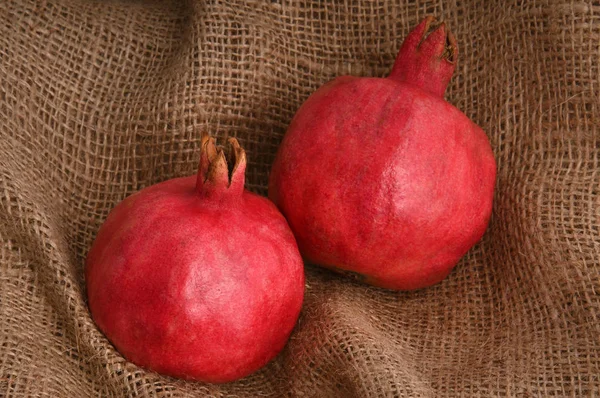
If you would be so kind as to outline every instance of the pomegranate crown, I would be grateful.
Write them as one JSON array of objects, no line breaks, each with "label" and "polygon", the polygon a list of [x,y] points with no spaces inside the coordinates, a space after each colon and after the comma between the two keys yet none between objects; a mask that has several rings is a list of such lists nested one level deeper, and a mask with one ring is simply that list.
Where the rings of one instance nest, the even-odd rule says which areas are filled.
[{"label": "pomegranate crown", "polygon": [[409,34],[404,41],[398,54],[389,77],[391,79],[408,83],[418,86],[434,95],[443,96],[449,82],[455,69],[458,50],[455,38],[443,22],[437,24],[434,16],[428,16],[419,23]]},{"label": "pomegranate crown", "polygon": [[238,142],[236,138],[228,138],[229,147],[227,153],[225,148],[216,145],[215,138],[210,136],[208,133],[203,133],[201,144],[201,157],[197,176],[196,191],[202,195],[211,196],[240,196],[243,191],[245,180],[246,158],[245,152]]}]

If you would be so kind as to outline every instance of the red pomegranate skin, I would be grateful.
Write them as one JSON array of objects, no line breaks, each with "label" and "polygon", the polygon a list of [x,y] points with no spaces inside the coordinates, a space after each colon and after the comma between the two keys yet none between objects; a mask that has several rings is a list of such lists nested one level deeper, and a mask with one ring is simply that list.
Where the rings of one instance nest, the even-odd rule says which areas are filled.
[{"label": "red pomegranate skin", "polygon": [[443,24],[426,36],[433,19],[429,17],[419,24],[405,40],[390,75],[386,78],[339,77],[320,88],[307,99],[293,119],[280,147],[270,175],[269,196],[286,217],[295,235],[301,252],[306,260],[345,273],[349,273],[372,285],[397,290],[412,290],[426,287],[442,281],[472,246],[480,240],[486,229],[491,215],[496,172],[496,164],[486,133],[442,97],[454,70],[457,51],[455,40]]},{"label": "red pomegranate skin", "polygon": [[283,216],[269,200],[244,190],[245,154],[234,139],[235,165],[230,184],[224,152],[215,147],[214,139],[204,138],[199,176],[172,179],[142,190],[127,198],[113,209],[100,229],[87,258],[86,279],[89,305],[94,321],[118,350],[129,360],[140,366],[166,375],[215,383],[229,382],[246,376],[262,367],[282,350],[298,318],[303,300],[304,284],[303,262],[293,235]]}]

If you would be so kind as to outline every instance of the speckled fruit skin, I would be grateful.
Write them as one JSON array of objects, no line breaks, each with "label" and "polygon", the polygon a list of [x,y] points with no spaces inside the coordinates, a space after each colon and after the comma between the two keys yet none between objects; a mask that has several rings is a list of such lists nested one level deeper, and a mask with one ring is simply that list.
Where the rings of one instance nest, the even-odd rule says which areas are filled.
[{"label": "speckled fruit skin", "polygon": [[258,370],[279,353],[286,343],[298,318],[303,300],[304,284],[303,262],[292,233],[283,216],[269,200],[244,190],[245,154],[234,139],[235,165],[230,185],[224,152],[215,147],[213,138],[204,137],[200,170],[197,177],[177,178],[149,187],[127,198],[113,209],[100,229],[87,258],[86,279],[89,305],[94,321],[118,350],[129,360],[140,366],[171,376],[217,383],[233,381]]},{"label": "speckled fruit skin", "polygon": [[496,163],[486,134],[455,107],[444,101],[443,94],[454,70],[457,51],[455,40],[443,24],[426,36],[433,19],[428,17],[412,31],[403,44],[391,74],[386,78],[339,77],[323,86],[307,99],[293,119],[279,149],[270,177],[269,196],[286,217],[295,235],[301,252],[308,261],[342,272],[351,272],[372,285],[391,289],[410,290],[427,287],[443,280],[462,257],[485,233],[491,214],[496,172]]}]

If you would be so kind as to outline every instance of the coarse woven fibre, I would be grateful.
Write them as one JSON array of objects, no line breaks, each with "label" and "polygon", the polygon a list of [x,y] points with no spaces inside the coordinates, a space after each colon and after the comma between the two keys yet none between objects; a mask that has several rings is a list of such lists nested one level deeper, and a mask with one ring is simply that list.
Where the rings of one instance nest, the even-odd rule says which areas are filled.
[{"label": "coarse woven fibre", "polygon": [[[39,397],[458,397],[600,397],[600,3],[596,1],[330,1],[173,1],[7,0],[0,2],[0,358],[0,397]],[[110,209],[125,197],[151,184],[196,172],[202,131],[238,138],[248,155],[247,188],[265,195],[270,165],[292,116],[304,100],[321,85],[337,75],[385,76],[390,70],[399,46],[410,29],[427,14],[444,19],[458,40],[459,64],[445,97],[487,132],[499,165],[493,217],[487,233],[441,284],[415,292],[392,292],[367,286],[307,264],[306,298],[301,318],[285,350],[264,369],[236,383],[215,385],[171,379],[137,367],[121,357],[93,323],[85,302],[84,256]]]}]

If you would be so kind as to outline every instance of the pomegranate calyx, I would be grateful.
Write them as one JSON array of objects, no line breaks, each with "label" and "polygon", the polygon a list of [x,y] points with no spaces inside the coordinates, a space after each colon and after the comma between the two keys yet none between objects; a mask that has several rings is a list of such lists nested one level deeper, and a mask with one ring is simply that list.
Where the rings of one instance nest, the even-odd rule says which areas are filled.
[{"label": "pomegranate calyx", "polygon": [[455,69],[458,52],[457,44],[454,36],[446,26],[444,22],[436,23],[435,17],[429,16],[424,19],[412,30],[404,41],[399,52],[389,77],[391,79],[408,83],[418,86],[431,93],[439,96],[443,95]]},{"label": "pomegranate calyx", "polygon": [[238,140],[232,137],[228,139],[228,143],[231,148],[228,153],[228,161],[227,159],[229,170],[228,168],[229,173],[230,185],[233,176],[237,174],[237,170],[242,164],[245,172],[246,159],[246,155],[244,150],[239,144]]},{"label": "pomegranate calyx", "polygon": [[245,180],[246,157],[245,152],[238,142],[235,138],[228,138],[229,147],[227,151],[222,146],[217,146],[214,138],[205,133],[202,135],[201,148],[201,156],[196,185],[196,191],[203,195],[216,195],[239,196],[243,191]]}]

